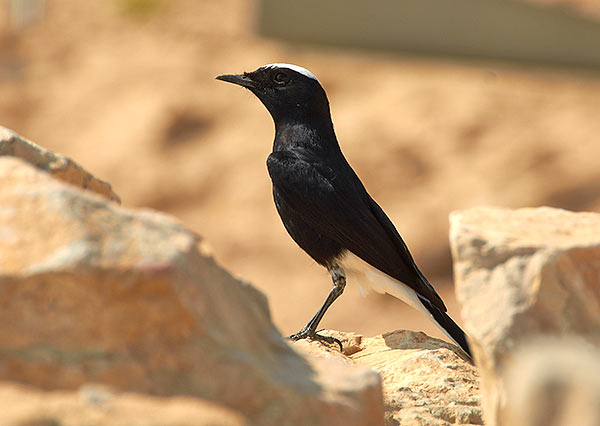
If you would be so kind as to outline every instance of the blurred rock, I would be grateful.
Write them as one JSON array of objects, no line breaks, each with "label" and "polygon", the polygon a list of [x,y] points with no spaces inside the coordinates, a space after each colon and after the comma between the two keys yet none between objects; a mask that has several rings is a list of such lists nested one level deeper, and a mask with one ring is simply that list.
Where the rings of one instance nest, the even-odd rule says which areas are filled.
[{"label": "blurred rock", "polygon": [[0,399],[2,403],[0,418],[1,424],[5,426],[128,426],[132,425],[155,426],[244,426],[248,424],[241,415],[225,407],[199,399],[190,397],[177,397],[161,398],[138,394],[118,394],[97,386],[86,386],[77,391],[61,391],[43,392],[33,388],[3,382],[0,386]]},{"label": "blurred rock", "polygon": [[19,159],[3,157],[0,161],[0,320],[5,326],[0,329],[0,379],[30,384],[45,389],[75,389],[88,382],[102,383],[123,391],[143,392],[157,396],[189,395],[217,402],[239,411],[254,425],[379,425],[383,423],[381,388],[378,374],[369,368],[327,359],[301,358],[283,339],[272,323],[265,296],[250,285],[233,278],[198,248],[199,238],[170,217],[151,211],[124,209],[100,197],[56,180]]},{"label": "blurred rock", "polygon": [[554,339],[539,339],[525,345],[514,355],[513,360],[507,363],[504,378],[506,389],[506,403],[500,415],[502,425],[537,426],[600,426],[600,349],[575,338]]},{"label": "blurred rock", "polygon": [[112,190],[111,185],[95,177],[86,171],[79,165],[69,158],[64,156],[55,154],[21,137],[9,129],[0,126],[0,156],[11,156],[20,158],[28,162],[36,167],[49,173],[54,177],[77,187],[95,192],[119,203],[120,199],[116,193]]},{"label": "blurred rock", "polygon": [[469,361],[465,360],[459,350],[453,345],[418,332],[398,330],[371,338],[364,338],[358,334],[337,332],[328,330],[324,334],[336,337],[343,343],[344,350],[349,356],[342,355],[337,350],[327,348],[318,343],[304,341],[296,342],[295,347],[311,353],[317,353],[324,357],[337,357],[372,367],[382,375],[386,417],[386,425],[416,426],[477,425],[483,424],[480,402],[477,370]]},{"label": "blurred rock", "polygon": [[450,234],[456,280],[457,297],[462,305],[462,315],[476,364],[480,368],[483,397],[483,406],[487,426],[499,425],[499,411],[507,397],[503,376],[505,364],[513,355],[516,348],[538,335],[579,335],[594,343],[600,341],[600,215],[591,213],[574,213],[558,209],[544,208],[514,210],[491,208],[477,208],[452,214]]}]

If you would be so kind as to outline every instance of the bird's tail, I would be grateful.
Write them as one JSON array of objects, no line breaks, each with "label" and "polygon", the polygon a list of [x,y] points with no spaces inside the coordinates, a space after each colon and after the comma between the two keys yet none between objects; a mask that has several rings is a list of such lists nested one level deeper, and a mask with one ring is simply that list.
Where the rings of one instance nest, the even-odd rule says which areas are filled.
[{"label": "bird's tail", "polygon": [[[349,280],[357,282],[363,292],[362,288],[370,289],[382,294],[387,293],[403,301],[412,307],[422,312],[426,315],[458,346],[471,358],[471,353],[464,333],[458,325],[444,312],[424,297],[420,295],[412,288],[365,262],[357,256],[350,254],[345,257],[341,260],[343,268],[348,275]],[[419,273],[422,280],[434,291],[424,276]],[[443,305],[440,298],[440,303]]]},{"label": "bird's tail", "polygon": [[463,331],[449,316],[426,299],[418,295],[420,301],[428,313],[430,314],[431,318],[442,331],[458,346],[472,359],[470,348],[467,342],[465,333]]}]

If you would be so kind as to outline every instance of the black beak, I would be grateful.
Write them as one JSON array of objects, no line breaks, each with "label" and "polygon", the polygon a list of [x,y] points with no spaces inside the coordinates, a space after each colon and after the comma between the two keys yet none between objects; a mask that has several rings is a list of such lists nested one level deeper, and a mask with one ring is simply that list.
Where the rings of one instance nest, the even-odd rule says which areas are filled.
[{"label": "black beak", "polygon": [[251,79],[245,75],[241,74],[242,75],[221,75],[216,77],[217,80],[228,82],[248,88],[255,88],[256,86],[255,82]]}]

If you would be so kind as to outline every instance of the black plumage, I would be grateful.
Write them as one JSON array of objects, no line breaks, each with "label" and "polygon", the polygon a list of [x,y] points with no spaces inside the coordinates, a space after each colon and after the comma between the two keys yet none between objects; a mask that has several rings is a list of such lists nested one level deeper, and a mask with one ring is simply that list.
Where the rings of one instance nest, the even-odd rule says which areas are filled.
[{"label": "black plumage", "polygon": [[430,316],[439,327],[470,356],[470,351],[463,332],[446,313],[446,307],[437,293],[417,267],[406,245],[393,224],[381,208],[370,196],[362,183],[341,152],[332,124],[327,96],[314,75],[303,68],[288,64],[269,64],[252,72],[239,75],[224,75],[216,78],[248,88],[261,100],[272,116],[275,124],[275,137],[272,151],[267,160],[267,166],[273,185],[273,196],[277,210],[288,233],[307,254],[330,271],[334,282],[334,287],[326,302],[311,321],[298,333],[289,337],[296,339],[308,337],[334,341],[336,340],[316,334],[316,327],[327,309],[344,290],[347,272],[356,273],[358,277],[365,275],[363,269],[374,268],[375,274],[368,272],[383,284],[374,286],[401,298]]}]

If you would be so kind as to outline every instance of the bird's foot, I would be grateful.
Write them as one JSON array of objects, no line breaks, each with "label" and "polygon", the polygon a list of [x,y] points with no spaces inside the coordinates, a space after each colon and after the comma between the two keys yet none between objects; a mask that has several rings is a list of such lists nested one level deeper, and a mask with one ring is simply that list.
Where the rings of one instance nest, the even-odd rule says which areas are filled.
[{"label": "bird's foot", "polygon": [[341,341],[334,337],[326,336],[319,334],[314,330],[309,329],[305,327],[300,331],[287,337],[289,339],[295,341],[303,339],[307,339],[326,342],[326,343],[333,344],[335,343],[339,345],[341,351],[343,351],[343,347]]}]

